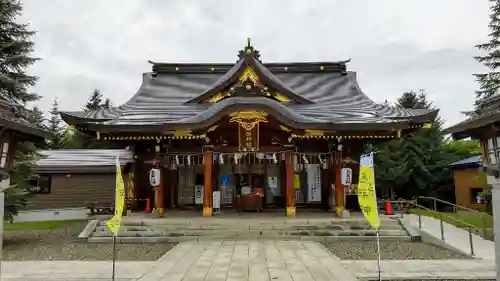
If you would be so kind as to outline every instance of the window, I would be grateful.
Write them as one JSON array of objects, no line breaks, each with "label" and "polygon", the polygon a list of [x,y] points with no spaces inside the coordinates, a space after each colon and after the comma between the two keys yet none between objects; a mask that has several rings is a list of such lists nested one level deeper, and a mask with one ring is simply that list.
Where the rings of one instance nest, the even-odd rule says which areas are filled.
[{"label": "window", "polygon": [[493,165],[500,164],[500,137],[495,137],[497,138],[491,138],[487,140],[487,148],[486,146],[487,152],[487,159],[489,163]]},{"label": "window", "polygon": [[9,144],[8,142],[4,142],[2,146],[2,148],[0,158],[0,168],[5,168],[7,164],[9,148]]},{"label": "window", "polygon": [[483,188],[471,188],[470,191],[470,200],[472,204],[484,204],[484,197],[482,193],[483,193]]},{"label": "window", "polygon": [[34,193],[41,194],[50,194],[51,192],[51,177],[46,175],[42,175],[36,177],[29,180],[30,186],[31,184],[34,188]]}]

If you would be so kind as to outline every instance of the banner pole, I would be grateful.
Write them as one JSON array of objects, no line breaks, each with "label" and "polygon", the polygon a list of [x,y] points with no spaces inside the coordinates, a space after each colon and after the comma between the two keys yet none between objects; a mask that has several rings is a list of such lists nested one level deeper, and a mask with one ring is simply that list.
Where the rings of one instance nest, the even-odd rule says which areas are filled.
[{"label": "banner pole", "polygon": [[[115,198],[113,222],[113,227],[112,248],[112,281],[115,281],[116,261],[116,246],[117,226],[117,206],[118,192],[118,188],[119,180],[117,175],[116,179],[115,190]],[[116,161],[117,167],[116,173],[118,176],[119,162],[119,157],[116,157]]]},{"label": "banner pole", "polygon": [[376,232],[376,236],[377,252],[378,256],[377,257],[378,277],[378,280],[381,281],[382,281],[381,272],[381,259],[380,246],[379,231],[377,228]]},{"label": "banner pole", "polygon": [[115,273],[116,267],[115,269],[116,263],[116,236],[117,235],[113,234],[112,245],[113,245],[112,254],[112,281],[115,281]]}]

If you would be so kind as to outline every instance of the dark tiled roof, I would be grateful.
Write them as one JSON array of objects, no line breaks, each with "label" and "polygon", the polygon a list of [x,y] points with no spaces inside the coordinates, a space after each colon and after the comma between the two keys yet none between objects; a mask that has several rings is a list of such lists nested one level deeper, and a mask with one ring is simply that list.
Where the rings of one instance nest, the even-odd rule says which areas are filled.
[{"label": "dark tiled roof", "polygon": [[450,164],[451,167],[464,166],[464,165],[468,166],[473,165],[481,166],[482,164],[482,156],[472,156]]},{"label": "dark tiled roof", "polygon": [[49,137],[49,133],[36,127],[35,125],[29,122],[25,119],[19,115],[15,114],[13,111],[13,106],[4,100],[0,100],[0,127],[8,128],[12,130],[17,131],[29,136],[34,136],[42,138],[46,138]]},{"label": "dark tiled roof", "polygon": [[116,170],[116,157],[119,156],[121,166],[123,166],[134,161],[133,158],[133,152],[125,150],[115,149],[70,149],[68,150],[42,150],[38,152],[41,156],[34,166],[34,170],[38,173],[50,173],[73,172],[96,172],[100,171],[105,172],[112,172]]},{"label": "dark tiled roof", "polygon": [[288,92],[301,98],[303,102],[286,104],[258,95],[254,97],[230,97],[216,103],[189,103],[194,99],[225,83],[243,67],[244,60],[240,60],[230,68],[225,64],[215,65],[219,68],[223,68],[226,72],[200,64],[154,64],[153,68],[156,72],[143,74],[143,82],[136,94],[124,104],[114,108],[91,112],[65,112],[61,114],[64,120],[70,123],[98,123],[111,126],[132,125],[140,126],[193,124],[207,121],[218,113],[236,104],[247,106],[261,106],[268,110],[275,111],[291,122],[296,122],[304,125],[325,126],[344,124],[361,124],[368,123],[391,124],[405,124],[410,121],[421,123],[431,121],[437,114],[437,110],[411,110],[391,107],[377,104],[362,92],[356,80],[356,72],[345,72],[345,62],[335,63],[323,63],[271,64],[267,65],[256,60],[252,62],[260,74],[273,84],[284,89],[281,93]]}]

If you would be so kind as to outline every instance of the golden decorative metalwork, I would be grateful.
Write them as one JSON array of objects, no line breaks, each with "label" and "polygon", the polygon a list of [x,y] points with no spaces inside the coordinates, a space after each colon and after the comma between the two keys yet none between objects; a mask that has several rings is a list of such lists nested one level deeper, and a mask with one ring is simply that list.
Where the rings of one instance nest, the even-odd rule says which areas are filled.
[{"label": "golden decorative metalwork", "polygon": [[307,135],[301,134],[303,135],[295,134],[291,134],[291,137],[297,139],[336,139],[340,137],[346,139],[389,139],[394,138],[397,136],[391,135]]},{"label": "golden decorative metalwork", "polygon": [[239,80],[243,82],[249,80],[253,82],[255,84],[257,84],[259,80],[259,78],[258,76],[252,68],[253,67],[247,66],[240,77],[239,76]]},{"label": "golden decorative metalwork", "polygon": [[135,140],[133,141],[140,140],[148,140],[146,141],[154,140],[158,141],[162,139],[175,139],[194,140],[207,138],[205,134],[201,134],[199,135],[170,135],[166,136],[162,135],[150,136],[106,136],[102,139],[107,140]]},{"label": "golden decorative metalwork", "polygon": [[180,68],[179,67],[175,67],[175,70],[178,71],[179,71]]},{"label": "golden decorative metalwork", "polygon": [[192,131],[190,130],[178,130],[174,131],[174,136],[179,137],[188,136],[192,136]]},{"label": "golden decorative metalwork", "polygon": [[399,138],[401,137],[401,129],[398,129],[396,132],[396,137]]},{"label": "golden decorative metalwork", "polygon": [[286,132],[291,132],[291,129],[288,128],[282,125],[278,126],[280,127],[280,129]]},{"label": "golden decorative metalwork", "polygon": [[268,123],[267,122],[267,113],[263,112],[255,111],[238,111],[240,112],[235,112],[229,115],[231,117],[229,121],[230,123],[235,122],[241,125],[241,127],[245,129],[246,130],[252,130],[255,126],[256,125],[262,122]]},{"label": "golden decorative metalwork", "polygon": [[207,132],[211,132],[215,131],[218,127],[218,125],[215,125],[211,127],[207,130]]},{"label": "golden decorative metalwork", "polygon": [[432,128],[432,123],[427,123],[423,124],[422,128],[428,129]]},{"label": "golden decorative metalwork", "polygon": [[324,132],[320,130],[308,129],[305,130],[306,135],[319,136],[325,135],[324,134]]},{"label": "golden decorative metalwork", "polygon": [[249,84],[248,84],[244,87],[248,90],[249,90],[253,87]]},{"label": "golden decorative metalwork", "polygon": [[320,66],[320,70],[324,70],[324,66]]},{"label": "golden decorative metalwork", "polygon": [[286,103],[292,101],[289,98],[281,94],[276,92],[274,95],[274,98],[281,102],[285,102]]},{"label": "golden decorative metalwork", "polygon": [[223,99],[226,95],[225,93],[221,92],[205,100],[204,103],[216,103]]}]

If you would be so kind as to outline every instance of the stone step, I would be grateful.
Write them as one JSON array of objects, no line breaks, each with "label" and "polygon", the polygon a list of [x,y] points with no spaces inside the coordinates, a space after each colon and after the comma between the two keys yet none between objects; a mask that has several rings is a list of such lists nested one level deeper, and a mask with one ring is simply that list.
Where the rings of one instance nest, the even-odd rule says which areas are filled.
[{"label": "stone step", "polygon": [[[315,220],[289,221],[285,219],[281,220],[251,220],[253,221],[245,220],[211,220],[210,218],[206,220],[195,220],[173,221],[163,220],[131,221],[122,221],[122,226],[136,227],[149,226],[154,227],[158,226],[181,227],[185,227],[192,226],[197,227],[201,226],[209,228],[214,227],[236,226],[249,227],[295,226],[307,226],[311,225],[320,226],[337,225],[342,226],[357,225],[362,226],[369,225],[367,221],[363,219],[355,219]],[[381,226],[399,224],[398,220],[394,219],[381,219]]]},{"label": "stone step", "polygon": [[[326,237],[316,236],[298,236],[276,237],[252,237],[252,238],[237,236],[233,237],[211,236],[199,237],[201,236],[184,236],[180,237],[116,237],[116,243],[151,243],[174,242],[208,241],[237,240],[276,240],[287,241],[291,240],[314,241],[329,243],[334,243],[338,241],[367,241],[375,239],[371,236],[330,236]],[[380,236],[380,241],[411,241],[413,237],[409,236]],[[89,237],[88,242],[95,243],[109,243],[112,241],[112,237]]]},{"label": "stone step", "polygon": [[[350,224],[311,224],[307,225],[287,224],[241,224],[235,223],[230,225],[211,225],[207,224],[177,225],[151,225],[133,226],[125,224],[121,226],[121,230],[132,231],[141,231],[146,230],[155,231],[153,230],[170,231],[197,230],[354,230],[371,229],[370,225],[366,223]],[[403,227],[396,221],[392,221],[389,223],[382,223],[380,229],[400,229]],[[109,231],[102,221],[101,224],[96,227],[96,231]]]},{"label": "stone step", "polygon": [[[330,236],[368,236],[372,237],[376,235],[376,230],[338,230],[316,231],[292,231],[270,230],[229,230],[201,230],[177,232],[151,231],[125,231],[121,230],[118,234],[119,237],[174,237],[189,236],[204,237],[208,236],[215,237],[246,237],[250,238],[259,237],[277,237],[300,236],[319,236],[323,237]],[[379,236],[404,236],[408,235],[407,231],[399,229],[401,230],[379,230]],[[91,234],[91,237],[110,237],[113,235],[108,231],[99,231]]]}]

